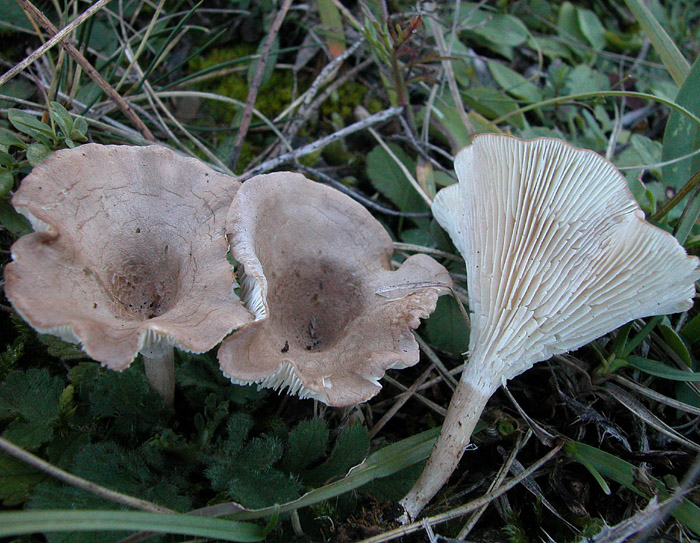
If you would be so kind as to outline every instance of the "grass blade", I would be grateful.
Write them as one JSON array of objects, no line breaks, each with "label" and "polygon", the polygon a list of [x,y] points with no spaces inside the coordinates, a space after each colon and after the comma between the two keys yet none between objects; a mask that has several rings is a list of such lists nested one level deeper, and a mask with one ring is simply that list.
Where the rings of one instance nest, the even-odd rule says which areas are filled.
[{"label": "grass blade", "polygon": [[626,358],[627,363],[631,366],[650,375],[676,381],[691,382],[700,382],[700,373],[691,371],[686,371],[674,368],[663,363],[634,355],[631,355]]},{"label": "grass blade", "polygon": [[329,52],[332,58],[337,58],[346,50],[342,16],[336,5],[330,0],[318,0],[318,6],[319,14]]},{"label": "grass blade", "polygon": [[[281,513],[297,509],[330,499],[355,489],[375,479],[390,475],[427,458],[437,437],[440,428],[436,428],[421,433],[386,447],[372,454],[362,463],[352,468],[344,478],[309,492],[297,500],[280,506]],[[274,507],[264,509],[236,515],[237,520],[252,519],[267,516],[272,513]]]},{"label": "grass blade", "polygon": [[228,503],[216,505],[195,511],[196,514],[208,516],[221,516],[233,514],[237,520],[247,520],[267,517],[277,512],[281,514],[318,503],[335,497],[358,488],[367,483],[379,478],[388,476],[427,458],[437,437],[440,428],[433,428],[383,448],[373,453],[362,463],[352,468],[344,478],[308,492],[296,500],[280,505],[254,510],[241,510],[240,506]]},{"label": "grass blade", "polygon": [[674,234],[679,243],[684,244],[691,232],[700,214],[700,188],[696,187],[691,195],[689,200],[684,209]]},{"label": "grass blade", "polygon": [[[653,495],[657,495],[661,501],[669,498],[670,494],[666,487],[660,480],[641,474],[635,466],[613,455],[583,443],[573,441],[566,444],[564,448],[569,457],[581,463],[586,467],[591,466],[601,475],[609,478],[624,486],[636,494],[649,498]],[[683,499],[677,508],[671,512],[671,515],[698,535],[700,535],[700,508],[688,500]]]},{"label": "grass blade", "polygon": [[255,542],[264,540],[264,528],[253,524],[185,515],[176,515],[127,511],[83,510],[51,510],[49,511],[28,511],[0,513],[0,537],[43,532],[87,532],[123,530],[134,531],[145,531],[185,535],[241,542]]},{"label": "grass blade", "polygon": [[656,326],[663,320],[663,316],[656,316],[651,318],[639,332],[621,348],[621,354],[620,358],[626,359],[631,352],[646,339]]},{"label": "grass blade", "polygon": [[674,81],[680,86],[684,83],[689,72],[690,68],[688,61],[683,56],[675,44],[651,12],[641,0],[624,0],[627,6],[636,18],[645,34],[648,36],[655,50],[661,59]]},{"label": "grass blade", "polygon": [[[663,141],[662,160],[667,162],[694,152],[700,147],[700,127],[676,111],[672,111],[669,116],[664,134]],[[663,169],[663,180],[665,185],[673,187],[679,191],[686,185],[692,185],[693,182],[697,183],[697,179],[693,179],[694,175],[700,168],[700,156],[696,155],[677,162],[665,165]],[[696,114],[700,111],[700,61],[696,61],[693,66],[685,82],[679,90],[676,100],[677,104]]]}]

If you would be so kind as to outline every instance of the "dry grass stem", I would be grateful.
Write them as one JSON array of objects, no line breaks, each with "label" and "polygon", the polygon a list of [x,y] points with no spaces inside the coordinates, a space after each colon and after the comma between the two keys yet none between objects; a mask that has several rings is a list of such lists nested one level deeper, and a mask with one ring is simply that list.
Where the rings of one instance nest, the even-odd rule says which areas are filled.
[{"label": "dry grass stem", "polygon": [[700,408],[694,406],[674,399],[661,394],[619,375],[612,375],[611,378],[623,385],[651,399],[675,409],[678,409],[688,413],[700,416]]},{"label": "dry grass stem", "polygon": [[526,422],[534,434],[540,442],[548,446],[553,444],[557,437],[548,431],[529,416],[519,404],[510,391],[507,386],[507,383],[504,382],[500,388],[505,392],[509,399],[520,415]]},{"label": "dry grass stem", "polygon": [[[532,477],[529,477],[523,480],[523,487],[529,492],[547,509],[565,525],[575,533],[578,533],[578,529],[564,518],[546,498],[540,487]],[[523,466],[515,457],[510,466],[510,471],[513,475],[517,475],[523,472],[525,468]]]},{"label": "dry grass stem", "polygon": [[[425,383],[419,387],[419,391],[427,389],[440,383],[444,380],[441,375]],[[464,369],[464,364],[454,368],[449,371],[449,374],[453,376],[458,376]]]},{"label": "dry grass stem", "polygon": [[[115,91],[118,91],[130,75],[132,70],[137,63],[141,55],[147,46],[149,37],[150,37],[161,13],[165,0],[160,0],[152,16],[150,24],[148,25],[139,45],[135,53],[131,54],[128,65],[124,70],[121,78],[115,87]],[[138,72],[139,77],[144,76],[139,67]],[[127,41],[126,47],[130,49]],[[119,18],[122,23],[124,18]]]},{"label": "dry grass stem", "polygon": [[389,421],[417,391],[420,385],[423,384],[428,377],[432,372],[432,367],[430,367],[424,371],[406,391],[400,394],[390,409],[386,411],[384,415],[374,425],[369,431],[368,436],[371,439],[376,436],[379,432]]},{"label": "dry grass stem", "polygon": [[17,446],[4,438],[0,437],[0,449],[6,453],[29,465],[46,473],[56,479],[97,496],[113,502],[118,503],[141,510],[149,512],[178,514],[178,512],[147,501],[114,491],[67,472],[53,465]]},{"label": "dry grass stem", "polygon": [[644,170],[658,169],[663,167],[669,165],[681,162],[687,160],[700,154],[700,148],[694,151],[677,157],[666,161],[657,162],[650,164],[645,164],[629,166],[621,166],[617,168],[621,171]]},{"label": "dry grass stem", "polygon": [[[320,95],[307,106],[299,109],[295,114],[295,118],[291,122],[289,126],[284,132],[286,140],[292,140],[308,120],[313,117],[314,112],[319,109],[326,99],[341,86],[372,64],[372,59],[367,59],[349,70],[328,85]],[[267,154],[277,154],[282,142],[277,142],[270,146],[266,153],[262,153],[250,164],[253,165]]]},{"label": "dry grass stem", "polygon": [[[235,105],[241,107],[245,107],[244,103],[233,98],[214,93],[201,91],[159,91],[153,93],[160,98],[173,98],[192,97],[212,100]],[[252,113],[264,124],[291,150],[291,146],[284,136],[274,124],[271,120],[258,110],[254,108]],[[144,93],[131,96],[134,102],[148,98],[148,94],[142,94]]]},{"label": "dry grass stem", "polygon": [[420,245],[413,244],[400,242],[394,242],[395,249],[405,251],[419,252],[427,254],[431,254],[435,255],[452,260],[458,261],[459,262],[464,260],[457,255],[454,255],[450,253],[437,249]]},{"label": "dry grass stem", "polygon": [[361,203],[366,207],[373,209],[381,213],[394,216],[405,217],[417,217],[426,218],[432,216],[427,212],[404,212],[395,210],[387,207],[379,203],[364,195],[357,190],[350,188],[318,169],[307,166],[297,162],[294,168],[308,173],[316,177],[321,181],[330,185]]},{"label": "dry grass stem", "polygon": [[351,24],[357,31],[363,26],[361,24],[343,4],[338,0],[331,0],[338,9],[342,14]]},{"label": "dry grass stem", "polygon": [[[426,398],[422,395],[417,392],[415,392],[411,395],[436,413],[444,417],[448,411],[446,409],[432,401]],[[404,392],[406,392],[410,389],[404,385],[388,375],[386,375],[382,378],[387,382],[398,388]]]},{"label": "dry grass stem", "polygon": [[453,177],[453,175],[448,169],[435,159],[429,155],[426,150],[426,146],[424,142],[419,142],[416,138],[416,136],[404,116],[399,116],[399,120],[404,130],[405,135],[402,139],[410,143],[411,147],[423,157],[431,165]]},{"label": "dry grass stem", "polygon": [[[222,161],[212,152],[186,129],[177,119],[162,101],[155,90],[153,89],[148,81],[144,81],[143,85],[147,95],[152,99],[168,118],[173,125],[182,133],[186,135],[188,139],[214,163],[221,171],[233,176],[233,172],[227,168],[226,164]],[[177,142],[183,151],[190,155],[195,156],[188,147],[181,143],[171,130],[167,127],[167,123],[161,119],[162,124],[171,135],[171,138]],[[154,110],[159,117],[158,108],[154,107]]]},{"label": "dry grass stem", "polygon": [[368,130],[383,149],[391,158],[401,170],[404,175],[416,191],[426,203],[430,207],[432,204],[432,199],[424,190],[413,174],[408,169],[402,161],[400,160],[386,143],[376,130],[369,128]]},{"label": "dry grass stem", "polygon": [[[563,441],[533,464],[518,475],[506,480],[499,488],[463,505],[441,514],[425,518],[430,525],[434,525],[458,518],[489,504],[495,499],[501,496],[538,470],[556,456],[564,445]],[[423,521],[418,521],[363,540],[357,543],[383,543],[418,531],[423,528]]]},{"label": "dry grass stem", "polygon": [[[528,440],[530,433],[529,431],[524,440],[522,434],[519,434],[516,442],[505,461],[501,466],[496,476],[490,484],[487,492],[490,493],[497,489],[503,482],[509,473],[517,455]],[[474,511],[460,531],[456,539],[459,540],[464,540],[471,531],[488,507],[487,503]]]},{"label": "dry grass stem", "polygon": [[604,390],[608,393],[609,397],[615,400],[641,420],[653,428],[680,444],[697,452],[700,452],[700,445],[686,438],[668,425],[652,413],[635,398],[624,390],[611,383],[606,383]]},{"label": "dry grass stem", "polygon": [[284,0],[273,22],[269,32],[265,39],[256,68],[253,79],[250,86],[245,108],[237,134],[234,142],[232,155],[228,163],[231,170],[235,170],[244,140],[247,134],[253,112],[252,112],[257,96],[259,90],[268,56],[272,47],[274,40],[278,33],[286,15],[292,3],[292,0]]},{"label": "dry grass stem", "polygon": [[321,87],[332,79],[336,74],[341,64],[347,59],[355,53],[364,42],[364,39],[357,41],[340,55],[329,62],[318,74],[308,89],[291,104],[280,113],[275,119],[276,122],[281,121],[295,110],[302,111],[308,108],[318,93]]},{"label": "dry grass stem", "polygon": [[[59,32],[54,32],[54,35],[40,47],[34,51],[23,60],[0,77],[0,87],[13,78],[44,55],[47,51],[64,39],[83,22],[103,7],[110,0],[99,0]],[[39,13],[43,18],[43,14],[27,0],[17,0],[25,11],[32,14]],[[36,27],[34,18],[29,17],[31,23]]]},{"label": "dry grass stem", "polygon": [[449,370],[440,359],[427,342],[426,342],[414,331],[413,335],[416,339],[421,349],[426,355],[443,378],[450,389],[452,390],[456,387],[458,382],[452,375]]},{"label": "dry grass stem", "polygon": [[278,166],[287,162],[294,162],[299,158],[310,154],[325,147],[331,143],[358,131],[365,129],[400,114],[403,109],[399,107],[391,107],[352,124],[346,127],[298,149],[268,160],[257,166],[245,172],[240,178],[242,181],[256,175],[270,171]]},{"label": "dry grass stem", "polygon": [[451,53],[448,49],[445,42],[442,28],[439,23],[431,21],[430,26],[441,56],[446,57],[441,60],[444,75],[447,81],[449,90],[461,120],[467,130],[469,137],[474,134],[475,130],[466,112],[452,67],[451,59],[447,58]]},{"label": "dry grass stem", "polygon": [[[149,129],[135,113],[130,105],[117,93],[75,46],[63,40],[67,37],[68,33],[76,28],[79,24],[70,24],[60,31],[28,0],[18,0],[26,12],[37,20],[46,31],[51,34],[52,39],[46,42],[54,44],[59,42],[81,67],[86,74],[99,86],[139,130],[145,139],[154,142],[155,138]],[[87,18],[86,13],[91,10],[90,15],[96,11],[95,6],[101,7],[107,1],[101,0],[84,12],[80,22]],[[0,78],[0,87],[11,77],[5,78],[9,73]],[[35,58],[42,56],[47,49]],[[75,19],[73,23],[79,20]]]},{"label": "dry grass stem", "polygon": [[[700,183],[700,170],[698,170],[691,178],[671,199],[649,218],[650,221],[657,221],[661,219],[682,200],[692,192],[693,192]],[[700,151],[699,149],[696,153]]]}]

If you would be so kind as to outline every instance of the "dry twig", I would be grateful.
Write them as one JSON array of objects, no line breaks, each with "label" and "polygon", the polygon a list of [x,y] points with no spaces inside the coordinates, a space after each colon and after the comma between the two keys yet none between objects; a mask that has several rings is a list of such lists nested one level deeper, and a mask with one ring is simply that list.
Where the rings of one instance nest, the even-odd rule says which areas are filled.
[{"label": "dry twig", "polygon": [[240,177],[241,181],[245,180],[258,174],[267,172],[286,162],[293,162],[302,157],[321,149],[331,143],[357,131],[370,127],[375,124],[382,122],[401,113],[402,108],[398,107],[391,107],[352,124],[336,132],[300,148],[271,159],[247,171]]},{"label": "dry twig", "polygon": [[379,431],[383,428],[390,419],[396,414],[418,389],[418,388],[429,376],[432,372],[433,368],[429,366],[406,391],[399,395],[395,402],[392,406],[369,431],[368,436],[371,439],[377,435]]},{"label": "dry twig", "polygon": [[229,161],[229,166],[231,170],[235,170],[242,147],[243,141],[247,133],[252,117],[252,110],[254,106],[262,79],[267,58],[272,47],[275,36],[277,35],[288,10],[291,6],[292,0],[285,0],[274,20],[269,32],[264,42],[253,79],[250,86],[245,108],[239,128],[234,143],[234,147],[232,155]]},{"label": "dry twig", "polygon": [[310,167],[300,163],[296,163],[295,167],[318,178],[322,182],[326,183],[356,200],[365,206],[381,213],[393,216],[405,217],[426,218],[432,215],[428,212],[408,212],[398,211],[387,207],[373,200],[359,191],[351,188],[321,171],[315,168]]},{"label": "dry twig", "polygon": [[[492,501],[502,495],[525,479],[530,476],[557,455],[564,445],[562,442],[520,474],[507,480],[504,484],[497,489],[482,496],[468,503],[441,514],[423,519],[431,525],[433,525],[451,520],[467,514],[489,504]],[[403,536],[420,530],[424,528],[423,521],[419,521],[391,530],[364,540],[358,543],[381,543],[393,540]]]},{"label": "dry twig", "polygon": [[[102,8],[109,0],[99,0],[60,31],[56,33],[40,47],[34,51],[24,59],[0,77],[0,86],[2,86],[32,64],[54,46],[62,40],[84,21]],[[21,7],[25,8],[26,0],[17,0]],[[30,22],[34,23],[33,19],[30,18]]]},{"label": "dry twig", "polygon": [[31,61],[17,70],[23,63],[19,64],[0,78],[0,86],[20,71],[40,57],[52,46],[60,42],[62,46],[75,60],[89,77],[101,88],[138,129],[147,140],[154,141],[155,138],[148,128],[134,112],[130,105],[117,93],[75,46],[65,40],[70,31],[74,30],[79,24],[105,4],[107,0],[100,0],[79,17],[60,31],[28,0],[17,0],[30,18],[34,18],[50,35],[51,39],[31,55]]},{"label": "dry twig", "polygon": [[0,450],[35,468],[40,470],[61,481],[75,487],[105,499],[111,501],[148,512],[177,514],[178,512],[147,501],[114,491],[60,469],[55,466],[19,447],[4,438],[0,437]]}]

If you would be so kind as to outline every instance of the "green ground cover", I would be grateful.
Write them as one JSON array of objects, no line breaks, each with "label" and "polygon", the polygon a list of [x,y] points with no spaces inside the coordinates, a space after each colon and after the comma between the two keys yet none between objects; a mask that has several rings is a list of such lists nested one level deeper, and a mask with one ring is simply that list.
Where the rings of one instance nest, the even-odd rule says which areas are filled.
[{"label": "green ground cover", "polygon": [[[417,183],[428,197],[456,181],[451,158],[479,132],[501,132],[522,138],[553,137],[600,153],[621,170],[648,220],[674,235],[690,254],[698,254],[700,202],[700,6],[693,0],[671,2],[632,0],[562,2],[558,0],[419,3],[387,0],[294,2],[111,0],[80,21],[92,2],[12,0],[0,3],[0,264],[11,262],[11,244],[32,227],[9,203],[27,173],[54,151],[87,142],[140,145],[157,142],[244,180],[253,174],[290,169],[350,193],[380,220],[395,241],[397,263],[419,251],[435,257],[452,272],[458,297],[467,303],[464,262],[411,183]],[[454,298],[442,296],[435,312],[417,331],[423,353],[417,367],[387,373],[381,393],[363,405],[341,408],[230,383],[220,372],[215,353],[176,353],[175,405],[169,409],[149,386],[141,359],[121,374],[102,368],[77,347],[34,331],[2,296],[0,310],[0,536],[16,542],[137,541],[349,541],[610,542],[643,535],[651,541],[700,541],[700,489],[685,476],[697,470],[700,447],[700,316],[696,307],[685,313],[634,321],[574,352],[536,365],[492,397],[460,468],[424,513],[429,522],[399,529],[397,503],[418,477],[451,398],[450,375],[456,376],[468,347],[469,329]],[[31,57],[55,32],[23,9],[34,4],[58,30],[78,20],[66,40],[103,79],[110,93],[60,44]],[[532,465],[538,469],[506,492],[504,486]],[[657,503],[675,495],[674,510],[658,512]],[[131,117],[115,100],[116,94],[131,104]],[[89,490],[65,473],[95,483]],[[535,463],[563,443],[545,464]]]}]

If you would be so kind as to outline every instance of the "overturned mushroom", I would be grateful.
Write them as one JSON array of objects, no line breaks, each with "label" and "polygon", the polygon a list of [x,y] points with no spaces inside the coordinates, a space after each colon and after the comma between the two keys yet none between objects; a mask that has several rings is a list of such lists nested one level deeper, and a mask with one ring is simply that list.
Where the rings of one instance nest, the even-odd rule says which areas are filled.
[{"label": "overturned mushroom", "polygon": [[694,281],[700,277],[697,258],[689,256],[671,235],[645,222],[641,210],[629,191],[625,180],[611,164],[590,151],[579,150],[556,139],[519,140],[508,136],[484,135],[458,154],[454,165],[460,182],[439,192],[432,210],[466,260],[472,326],[469,357],[440,434],[423,474],[401,503],[406,513],[402,521],[412,520],[443,485],[458,464],[486,402],[502,383],[529,369],[534,363],[579,347],[635,318],[689,310],[695,292]]},{"label": "overturned mushroom", "polygon": [[381,387],[378,382],[387,368],[402,368],[418,363],[419,350],[410,330],[433,311],[438,297],[451,289],[451,279],[443,267],[426,255],[413,255],[395,272],[391,268],[392,241],[381,225],[360,205],[338,191],[311,181],[298,174],[278,173],[254,177],[245,182],[235,197],[227,221],[232,254],[242,268],[242,298],[257,319],[223,341],[218,358],[223,371],[235,383],[282,389],[336,406],[349,405],[365,401],[377,393]]},{"label": "overturned mushroom", "polygon": [[143,355],[148,378],[168,404],[172,403],[174,386],[173,346],[196,353],[211,350],[228,332],[253,319],[233,293],[234,275],[226,258],[227,246],[224,231],[226,213],[239,183],[233,178],[217,173],[194,159],[183,158],[162,147],[105,146],[90,144],[58,152],[34,168],[13,197],[12,204],[30,220],[36,231],[19,239],[12,247],[13,262],[5,268],[5,293],[19,314],[37,330],[80,344],[89,356],[115,371],[127,368],[139,352]]}]

